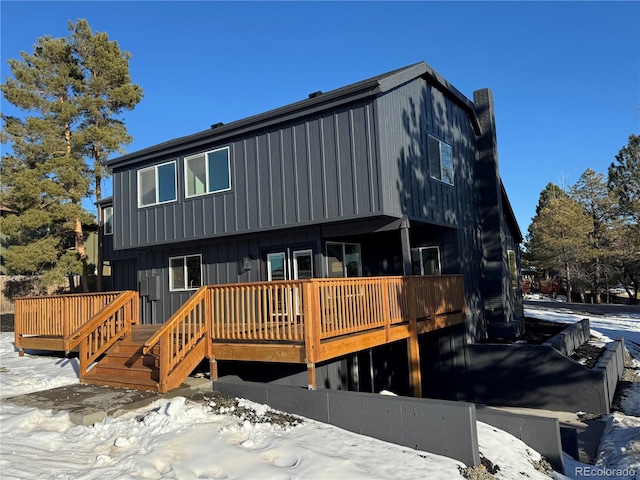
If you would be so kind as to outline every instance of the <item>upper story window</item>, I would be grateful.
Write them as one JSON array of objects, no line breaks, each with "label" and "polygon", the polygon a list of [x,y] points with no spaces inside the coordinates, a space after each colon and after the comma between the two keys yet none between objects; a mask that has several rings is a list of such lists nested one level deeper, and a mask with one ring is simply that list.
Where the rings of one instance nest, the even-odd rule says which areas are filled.
[{"label": "upper story window", "polygon": [[451,185],[454,185],[454,173],[452,151],[452,147],[436,138],[430,135],[428,137],[428,148],[429,168],[431,177]]},{"label": "upper story window", "polygon": [[412,267],[412,271],[413,275],[439,275],[441,272],[439,247],[421,247],[411,249]]},{"label": "upper story window", "polygon": [[199,288],[202,284],[202,256],[198,254],[188,256],[174,257],[169,259],[169,277],[170,291],[191,290]]},{"label": "upper story window", "polygon": [[177,199],[176,171],[176,162],[170,162],[142,169],[138,171],[138,207],[144,207],[174,201]]},{"label": "upper story window", "polygon": [[516,252],[513,250],[508,250],[508,256],[510,276],[512,285],[512,288],[517,289],[518,287],[518,278],[517,269]]},{"label": "upper story window", "polygon": [[229,190],[231,186],[229,151],[229,147],[225,147],[211,151],[191,156],[185,158],[185,167],[186,197],[196,196],[211,193]]},{"label": "upper story window", "polygon": [[103,216],[103,231],[105,235],[113,235],[113,207],[106,207],[102,210]]}]

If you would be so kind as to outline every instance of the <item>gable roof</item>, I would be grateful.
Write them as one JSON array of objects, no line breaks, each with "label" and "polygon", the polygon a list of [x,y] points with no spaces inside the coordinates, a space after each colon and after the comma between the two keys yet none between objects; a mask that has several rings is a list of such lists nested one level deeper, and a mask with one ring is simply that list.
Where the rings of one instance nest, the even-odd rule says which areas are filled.
[{"label": "gable roof", "polygon": [[310,114],[363,98],[380,95],[421,76],[446,93],[469,114],[475,133],[480,134],[480,128],[473,103],[468,99],[437,72],[424,61],[392,71],[324,93],[320,92],[313,93],[307,99],[226,124],[215,124],[209,129],[201,132],[167,141],[117,158],[106,162],[111,167],[119,167],[153,158],[158,153],[169,154],[180,151],[184,145],[195,146],[220,140],[250,131],[293,119],[300,116]]}]

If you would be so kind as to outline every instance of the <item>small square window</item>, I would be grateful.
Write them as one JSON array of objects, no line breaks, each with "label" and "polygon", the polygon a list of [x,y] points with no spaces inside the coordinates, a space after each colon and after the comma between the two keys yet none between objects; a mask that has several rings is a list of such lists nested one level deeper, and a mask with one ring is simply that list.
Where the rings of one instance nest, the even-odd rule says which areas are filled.
[{"label": "small square window", "polygon": [[428,137],[428,152],[429,168],[431,177],[451,185],[454,185],[454,169],[452,151],[452,147],[436,138],[430,135]]},{"label": "small square window", "polygon": [[421,247],[411,249],[412,267],[412,275],[440,275],[441,271],[439,247]]},{"label": "small square window", "polygon": [[139,207],[144,207],[177,200],[176,173],[176,162],[170,162],[164,164],[158,165],[143,169],[138,171],[138,203]]},{"label": "small square window", "polygon": [[169,258],[169,275],[170,291],[191,290],[198,289],[202,284],[202,259],[201,255],[192,255],[188,256]]},{"label": "small square window", "polygon": [[326,242],[326,257],[328,276],[333,278],[356,277],[362,276],[362,267],[361,260],[360,245],[358,244],[331,242]]},{"label": "small square window", "polygon": [[185,158],[185,165],[186,197],[196,196],[211,193],[226,191],[231,188],[229,148],[225,147],[211,151],[191,156]]}]

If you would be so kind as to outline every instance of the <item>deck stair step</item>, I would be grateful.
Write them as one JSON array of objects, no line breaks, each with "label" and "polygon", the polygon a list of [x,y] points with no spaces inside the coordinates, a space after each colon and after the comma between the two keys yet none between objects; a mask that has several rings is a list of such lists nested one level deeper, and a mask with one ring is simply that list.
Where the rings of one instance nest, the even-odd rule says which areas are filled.
[{"label": "deck stair step", "polygon": [[159,391],[159,360],[160,352],[158,344],[148,354],[143,354],[142,350],[144,344],[153,334],[157,332],[161,325],[133,325],[131,335],[117,342],[82,379],[83,383],[149,391]]}]

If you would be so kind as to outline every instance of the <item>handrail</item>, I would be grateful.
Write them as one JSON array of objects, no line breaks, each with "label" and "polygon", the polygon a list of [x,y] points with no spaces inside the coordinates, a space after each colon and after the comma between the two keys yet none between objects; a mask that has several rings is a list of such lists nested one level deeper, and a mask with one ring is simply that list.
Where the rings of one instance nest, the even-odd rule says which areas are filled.
[{"label": "handrail", "polygon": [[318,278],[299,280],[210,285],[211,318],[210,333],[212,341],[225,342],[314,342],[367,331],[383,327],[389,331],[395,325],[407,323],[418,318],[430,318],[462,311],[464,307],[464,291],[462,275],[441,275],[437,276],[395,276],[340,278]]},{"label": "handrail", "polygon": [[124,291],[112,303],[96,315],[86,324],[77,330],[70,339],[65,339],[65,348],[73,348],[79,344],[79,375],[81,380],[87,372],[89,366],[111,347],[116,341],[124,335],[130,335],[132,324],[137,322],[139,307],[139,297],[136,291]]},{"label": "handrail", "polygon": [[133,298],[137,298],[137,292],[133,291],[121,291],[114,300],[101,310],[94,315],[90,320],[82,325],[69,335],[64,338],[63,341],[65,352],[69,352],[78,345],[88,335],[101,325],[105,318],[107,318],[111,316],[120,309]]},{"label": "handrail", "polygon": [[20,348],[22,336],[29,335],[60,337],[66,338],[75,330],[79,328],[82,324],[104,308],[118,296],[121,292],[102,292],[100,293],[61,295],[41,297],[24,297],[15,299],[15,312],[14,327],[16,347]]},{"label": "handrail", "polygon": [[[160,342],[159,369],[159,392],[166,392],[175,382],[180,383],[184,378],[178,378],[195,357],[205,354],[201,342],[207,336],[209,320],[209,286],[203,286],[194,293],[172,316],[157,332],[144,343],[142,351],[146,355]],[[200,350],[193,348],[199,345]]]},{"label": "handrail", "polygon": [[161,339],[164,336],[178,325],[183,319],[185,314],[192,310],[195,304],[203,298],[205,293],[208,289],[207,285],[201,287],[173,314],[171,318],[160,327],[155,334],[146,341],[143,346],[143,354],[148,354]]}]

